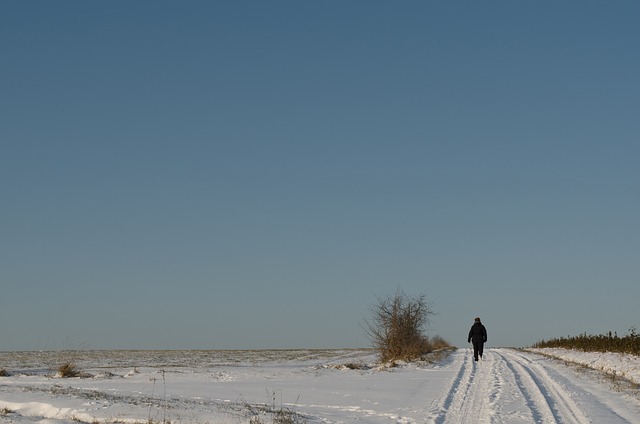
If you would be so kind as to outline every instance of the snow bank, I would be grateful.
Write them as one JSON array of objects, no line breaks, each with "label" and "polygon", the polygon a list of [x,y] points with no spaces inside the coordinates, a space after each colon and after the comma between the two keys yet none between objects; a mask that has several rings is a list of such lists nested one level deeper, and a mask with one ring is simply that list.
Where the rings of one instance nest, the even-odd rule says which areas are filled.
[{"label": "snow bank", "polygon": [[[60,408],[48,403],[38,402],[10,402],[0,401],[0,407],[3,411],[3,415],[8,415],[8,411],[19,413],[21,417],[38,417],[37,422],[41,424],[70,424],[80,422],[92,422],[93,418],[86,414],[79,413],[71,408]],[[9,422],[13,422],[13,418],[9,418]]]},{"label": "snow bank", "polygon": [[640,357],[632,355],[626,354],[607,352],[586,352],[574,350],[555,348],[532,348],[527,350],[551,356],[560,359],[586,366],[593,369],[624,378],[636,384],[640,384]]}]

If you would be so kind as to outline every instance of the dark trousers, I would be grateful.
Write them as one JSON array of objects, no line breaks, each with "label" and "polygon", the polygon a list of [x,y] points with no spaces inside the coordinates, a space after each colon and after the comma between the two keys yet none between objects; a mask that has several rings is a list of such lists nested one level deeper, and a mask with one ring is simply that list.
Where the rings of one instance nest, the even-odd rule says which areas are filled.
[{"label": "dark trousers", "polygon": [[478,355],[481,359],[482,358],[483,352],[483,348],[484,342],[473,342],[474,358],[477,362],[478,358]]}]

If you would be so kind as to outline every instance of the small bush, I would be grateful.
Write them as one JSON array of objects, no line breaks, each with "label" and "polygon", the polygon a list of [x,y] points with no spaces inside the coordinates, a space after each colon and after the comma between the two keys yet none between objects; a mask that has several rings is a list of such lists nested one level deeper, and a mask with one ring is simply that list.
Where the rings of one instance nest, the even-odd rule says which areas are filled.
[{"label": "small bush", "polygon": [[66,362],[58,367],[58,376],[63,378],[67,378],[80,377],[81,373],[77,366],[72,362]]},{"label": "small bush", "polygon": [[3,369],[0,369],[0,377],[6,377],[10,376],[10,374],[7,370]]}]

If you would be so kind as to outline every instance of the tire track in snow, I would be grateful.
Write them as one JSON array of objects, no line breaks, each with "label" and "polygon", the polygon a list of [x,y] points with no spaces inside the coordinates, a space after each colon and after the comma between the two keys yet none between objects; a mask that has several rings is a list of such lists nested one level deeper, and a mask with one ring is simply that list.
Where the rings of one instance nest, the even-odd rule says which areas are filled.
[{"label": "tire track in snow", "polygon": [[[502,354],[497,352],[497,356],[500,358],[502,365],[502,380],[511,387],[510,391],[511,395],[509,401],[513,403],[520,401],[524,404],[510,414],[503,415],[512,415],[511,419],[515,421],[519,418],[524,422],[531,421],[536,423],[549,422],[553,422],[553,414],[546,403],[542,402],[544,406],[541,411],[540,403],[536,401],[536,391],[532,393],[529,387],[523,379],[522,375],[506,357]],[[526,415],[522,410],[526,408],[530,415]],[[506,377],[506,373],[510,373],[510,378]],[[519,395],[514,395],[514,393],[519,393]]]},{"label": "tire track in snow", "polygon": [[[612,388],[606,385],[602,385],[602,380],[581,371],[579,372],[565,365],[534,354],[507,349],[502,352],[535,374],[539,381],[548,391],[548,396],[552,401],[551,405],[556,405],[558,418],[557,422],[574,423],[594,423],[621,424],[640,423],[639,408],[629,408],[629,402],[636,405],[637,399],[637,392],[629,399],[622,392],[617,396],[611,397]],[[561,415],[567,408],[570,409],[569,416]]]},{"label": "tire track in snow", "polygon": [[511,424],[546,423],[579,424],[594,422],[629,423],[638,421],[634,419],[629,420],[628,413],[594,394],[578,381],[564,378],[546,360],[534,361],[527,355],[511,349],[488,349],[479,364],[474,364],[469,351],[460,349],[455,355],[451,365],[454,373],[447,390],[430,406],[428,422],[434,424],[457,423],[482,423]]},{"label": "tire track in snow", "polygon": [[490,422],[495,410],[495,403],[499,396],[500,387],[499,379],[494,378],[496,363],[492,354],[487,351],[480,363],[474,363],[472,354],[465,349],[458,352],[454,363],[459,369],[446,395],[432,408],[433,424],[456,423],[477,423]]},{"label": "tire track in snow", "polygon": [[571,424],[579,424],[591,422],[585,414],[573,400],[570,393],[554,380],[549,375],[543,367],[524,356],[507,350],[500,350],[495,353],[501,357],[513,374],[517,387],[522,394],[525,402],[531,412],[534,422],[551,422]]}]

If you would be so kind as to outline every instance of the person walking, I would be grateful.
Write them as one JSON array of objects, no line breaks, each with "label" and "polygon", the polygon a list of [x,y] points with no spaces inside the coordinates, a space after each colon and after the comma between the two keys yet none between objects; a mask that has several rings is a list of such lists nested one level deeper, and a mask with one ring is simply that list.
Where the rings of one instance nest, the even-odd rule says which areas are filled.
[{"label": "person walking", "polygon": [[477,362],[479,357],[482,358],[483,352],[483,346],[486,341],[487,343],[487,332],[485,326],[481,322],[480,318],[476,317],[468,335],[468,342],[473,343],[474,359]]}]

